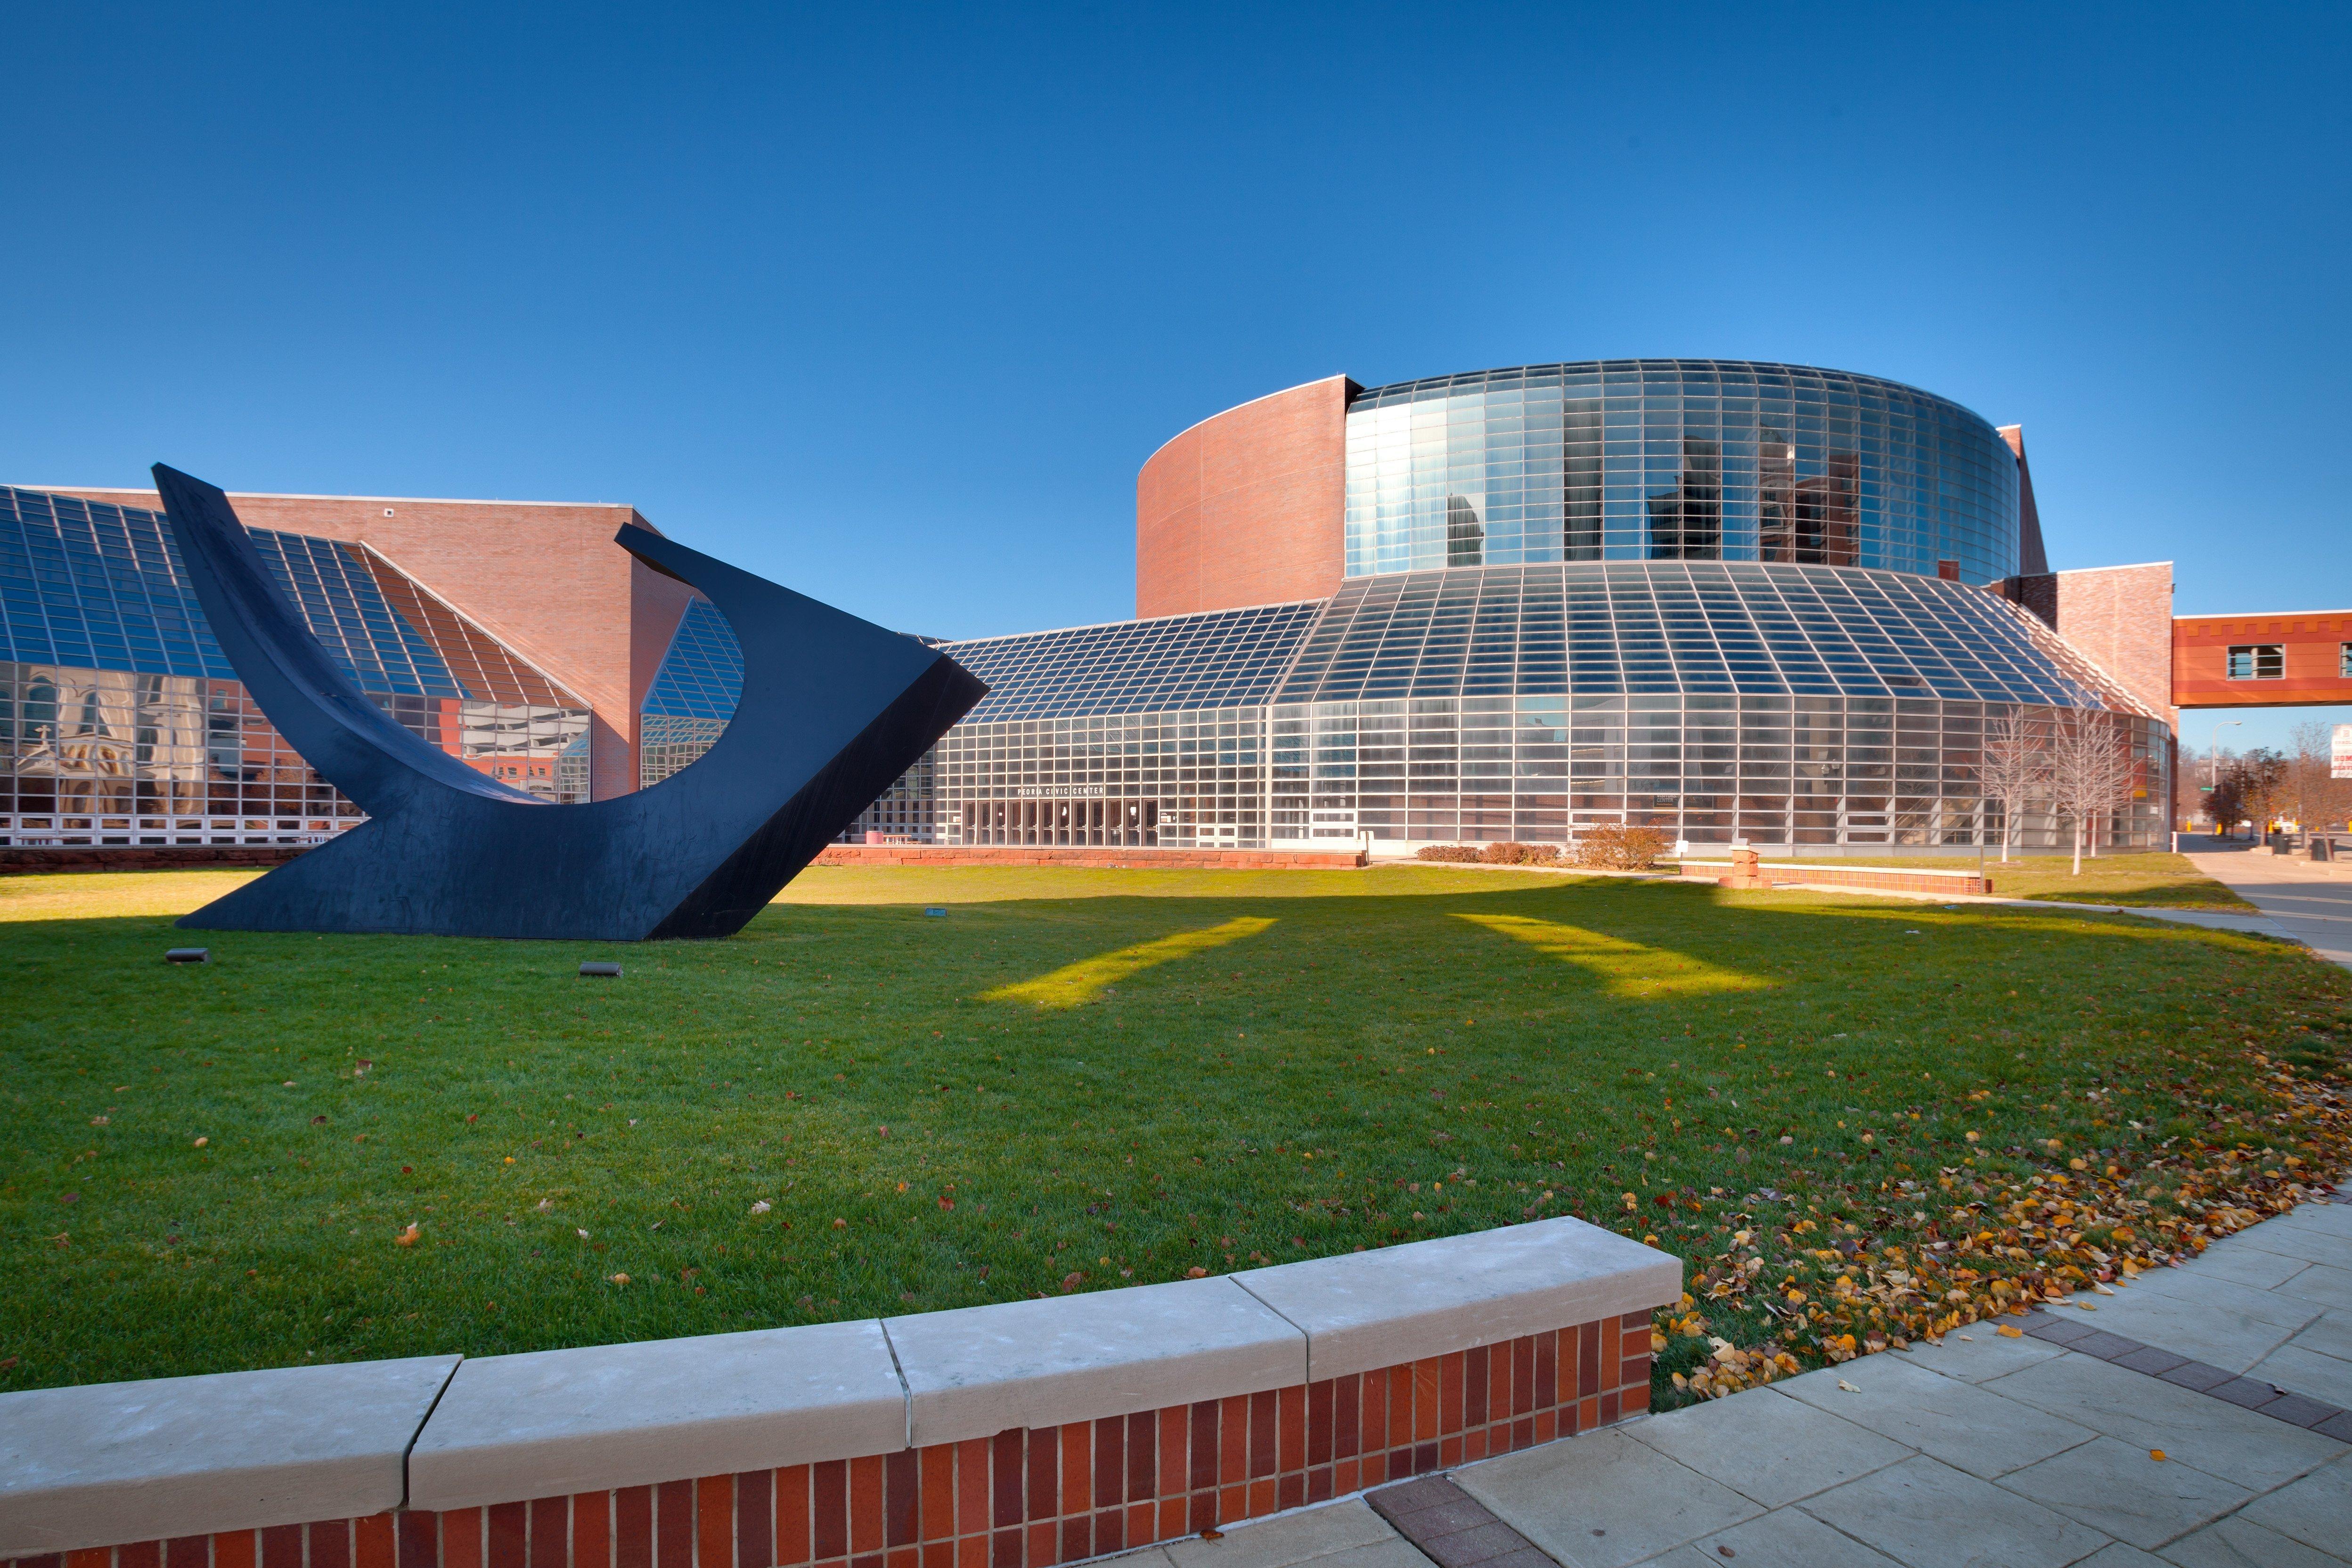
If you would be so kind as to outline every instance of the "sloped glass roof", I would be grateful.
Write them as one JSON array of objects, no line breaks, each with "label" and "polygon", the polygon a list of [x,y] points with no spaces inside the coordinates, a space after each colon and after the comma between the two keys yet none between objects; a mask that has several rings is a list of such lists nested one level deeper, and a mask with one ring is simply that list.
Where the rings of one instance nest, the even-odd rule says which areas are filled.
[{"label": "sloped glass roof", "polygon": [[944,651],[989,686],[989,694],[963,721],[972,722],[1250,706],[1267,700],[1323,603],[1310,601],[948,643]]},{"label": "sloped glass roof", "polygon": [[[0,486],[0,660],[234,680],[236,674],[213,637],[163,518],[150,510]],[[565,707],[586,707],[362,545],[294,533],[251,529],[250,535],[268,570],[336,663],[363,691]]]},{"label": "sloped glass roof", "polygon": [[1647,562],[1461,568],[1360,577],[1347,581],[1309,633],[1276,700],[1286,703],[1416,697],[1696,692],[1916,697],[2107,706],[2100,678],[2053,637],[2037,637],[2023,613],[1979,589],[1898,572],[1769,563]]},{"label": "sloped glass roof", "polygon": [[689,603],[640,710],[646,716],[730,720],[740,699],[743,665],[740,644],[725,618],[709,601],[698,597]]}]

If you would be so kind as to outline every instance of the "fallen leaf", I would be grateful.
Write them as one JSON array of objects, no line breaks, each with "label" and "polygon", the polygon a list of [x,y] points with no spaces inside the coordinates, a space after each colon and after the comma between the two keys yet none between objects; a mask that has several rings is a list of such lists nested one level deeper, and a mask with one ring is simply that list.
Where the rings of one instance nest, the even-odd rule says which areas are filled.
[{"label": "fallen leaf", "polygon": [[2168,1457],[2165,1451],[2161,1449],[2150,1449],[2149,1456],[2152,1460],[2161,1462],[2167,1460]]},{"label": "fallen leaf", "polygon": [[1843,1379],[1839,1379],[1836,1385],[1839,1390],[1846,1392],[1861,1392],[1857,1386]]},{"label": "fallen leaf", "polygon": [[208,1144],[208,1137],[200,1136],[194,1141],[194,1147],[202,1148]]},{"label": "fallen leaf", "polygon": [[394,1238],[395,1244],[404,1247],[413,1247],[418,1238],[419,1227],[417,1222],[411,1222],[406,1230]]},{"label": "fallen leaf", "polygon": [[90,1125],[100,1126],[108,1125],[110,1119],[103,1114],[90,1119]]},{"label": "fallen leaf", "polygon": [[770,1212],[772,1206],[769,1200],[762,1199],[757,1201],[751,1206],[750,1213],[753,1215],[761,1215]]},{"label": "fallen leaf", "polygon": [[833,1228],[839,1229],[847,1228],[848,1222],[845,1218],[837,1217],[833,1221]]},{"label": "fallen leaf", "polygon": [[576,1234],[580,1239],[586,1240],[590,1238],[590,1232],[583,1228],[576,1228]]},{"label": "fallen leaf", "polygon": [[625,1272],[614,1274],[608,1277],[609,1280],[615,1285],[625,1287],[630,1283],[630,1278]]},{"label": "fallen leaf", "polygon": [[1208,1270],[1201,1266],[1192,1266],[1186,1270],[1185,1279],[1198,1279],[1206,1277]]},{"label": "fallen leaf", "polygon": [[2008,1325],[1999,1325],[1996,1331],[2000,1337],[2014,1338],[2024,1337],[2022,1331]]}]

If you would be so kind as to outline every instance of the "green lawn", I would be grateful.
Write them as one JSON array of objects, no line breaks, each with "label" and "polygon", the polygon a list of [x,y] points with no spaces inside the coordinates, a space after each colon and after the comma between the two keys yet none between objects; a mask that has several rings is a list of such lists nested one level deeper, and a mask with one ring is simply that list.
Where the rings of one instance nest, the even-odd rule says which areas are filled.
[{"label": "green lawn", "polygon": [[[2071,856],[2021,856],[2003,864],[1996,854],[1988,854],[1983,864],[1996,895],[2027,900],[2168,907],[2252,910],[2255,907],[2216,880],[2202,874],[2183,856],[2158,852],[2084,858],[2079,876],[2073,873]],[[1841,858],[1816,862],[1833,866],[1977,870],[1979,861],[1973,854],[1963,857]],[[1781,859],[1807,863],[1801,855],[1764,857],[1767,865]]]},{"label": "green lawn", "polygon": [[[1574,1212],[1660,1241],[1736,1294],[1709,1307],[1723,1335],[1814,1353],[1786,1310],[1747,1297],[1722,1260],[1747,1247],[1764,1283],[1812,1277],[1819,1226],[1887,1247],[1972,1232],[1945,1214],[1953,1185],[2024,1179],[2086,1153],[2163,1206],[2199,1195],[2182,1163],[2237,1159],[2255,1184],[2340,1158],[2342,1121],[2289,1123],[2277,1067],[2327,1071],[2352,1021],[2352,976],[2275,942],[2132,919],[1426,867],[1352,872],[812,869],[735,940],[640,946],[175,932],[166,918],[234,885],[236,874],[163,873],[0,879],[0,1233],[11,1279],[0,1307],[0,1388],[430,1352],[486,1353],[923,1310],[1154,1281]],[[165,966],[164,947],[209,944],[211,965]],[[621,981],[576,978],[589,957],[623,962]]]}]

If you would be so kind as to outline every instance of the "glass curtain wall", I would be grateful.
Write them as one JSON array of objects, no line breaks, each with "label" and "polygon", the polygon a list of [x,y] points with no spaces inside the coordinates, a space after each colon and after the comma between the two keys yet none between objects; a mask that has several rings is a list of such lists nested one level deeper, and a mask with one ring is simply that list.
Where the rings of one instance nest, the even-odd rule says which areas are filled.
[{"label": "glass curtain wall", "polygon": [[1889,568],[1934,576],[1947,561],[1967,583],[1990,583],[2018,571],[2018,487],[2014,457],[1991,425],[1959,405],[1895,382],[1810,367],[1732,362],[1668,360],[1594,362],[1520,367],[1397,384],[1361,392],[1347,412],[1346,570],[1349,576],[1448,566],[1612,560],[1733,560]]},{"label": "glass curtain wall", "polygon": [[[17,844],[196,844],[306,841],[351,826],[362,815],[295,754],[250,700],[210,633],[159,514],[0,487],[0,842]],[[503,782],[555,801],[586,800],[588,708],[361,544],[257,530],[252,536],[265,564],[332,658],[372,700],[417,736]]]}]

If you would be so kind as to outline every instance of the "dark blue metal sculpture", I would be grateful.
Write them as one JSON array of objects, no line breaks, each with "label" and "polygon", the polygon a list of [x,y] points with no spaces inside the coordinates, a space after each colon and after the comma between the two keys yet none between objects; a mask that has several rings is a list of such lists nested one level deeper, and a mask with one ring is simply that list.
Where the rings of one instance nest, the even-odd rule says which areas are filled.
[{"label": "dark blue metal sculpture", "polygon": [[696,763],[649,789],[587,805],[556,805],[498,783],[398,725],[335,666],[268,572],[222,491],[160,464],[152,470],[185,565],[218,642],[262,711],[307,763],[369,814],[369,820],[177,922],[196,929],[431,933],[526,939],[635,940],[726,936],[735,931],[986,693],[982,682],[943,654],[630,525],[615,540],[649,567],[699,589],[728,619],[743,650],[744,678],[736,712],[719,741]]}]

